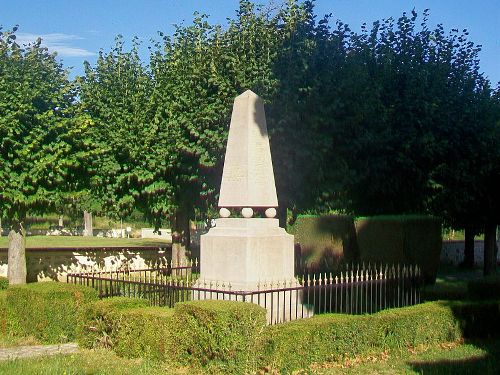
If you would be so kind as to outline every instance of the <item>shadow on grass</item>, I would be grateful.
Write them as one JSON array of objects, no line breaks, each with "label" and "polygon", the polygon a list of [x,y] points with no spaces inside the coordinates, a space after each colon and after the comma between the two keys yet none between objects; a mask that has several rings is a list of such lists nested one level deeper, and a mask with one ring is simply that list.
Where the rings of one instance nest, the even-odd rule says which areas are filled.
[{"label": "shadow on grass", "polygon": [[408,362],[415,372],[423,374],[479,374],[483,375],[490,374],[500,374],[500,340],[476,340],[471,342],[470,349],[473,353],[463,352],[454,353],[454,356],[461,357],[454,359],[436,359],[413,361]]},{"label": "shadow on grass", "polygon": [[447,360],[428,362],[416,362],[410,363],[414,371],[423,374],[448,374],[452,375],[461,374],[479,374],[483,375],[488,374],[498,374],[500,370],[498,360],[494,359],[491,355],[486,355],[482,357],[478,356],[463,360]]}]

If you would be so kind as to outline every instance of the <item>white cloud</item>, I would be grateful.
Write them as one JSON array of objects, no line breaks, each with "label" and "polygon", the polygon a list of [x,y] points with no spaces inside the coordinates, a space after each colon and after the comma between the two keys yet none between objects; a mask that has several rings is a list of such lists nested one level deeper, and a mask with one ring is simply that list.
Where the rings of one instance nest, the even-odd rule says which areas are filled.
[{"label": "white cloud", "polygon": [[38,38],[42,38],[42,45],[48,48],[49,51],[53,52],[57,52],[58,56],[63,57],[87,57],[97,55],[93,52],[82,48],[75,47],[70,44],[74,41],[85,39],[77,35],[58,33],[43,34],[21,33],[16,33],[16,42],[20,45],[26,45],[35,42]]}]

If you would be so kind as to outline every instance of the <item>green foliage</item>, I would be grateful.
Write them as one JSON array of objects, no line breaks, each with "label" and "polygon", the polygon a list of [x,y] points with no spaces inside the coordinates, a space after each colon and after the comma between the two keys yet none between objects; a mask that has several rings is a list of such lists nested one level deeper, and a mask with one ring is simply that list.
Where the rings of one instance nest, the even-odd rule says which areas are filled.
[{"label": "green foliage", "polygon": [[300,253],[301,259],[311,271],[334,272],[338,270],[340,264],[354,262],[393,264],[418,264],[428,282],[435,281],[441,248],[441,223],[437,218],[419,215],[390,215],[356,218],[345,215],[326,215],[322,216],[306,215],[299,215],[289,232],[295,236],[295,243],[300,244]]},{"label": "green foliage", "polygon": [[300,256],[301,260],[309,271],[316,272],[336,272],[342,263],[359,262],[359,251],[356,239],[356,234],[353,217],[344,215],[327,215],[323,216],[303,215],[299,215],[290,229],[290,233],[294,235],[295,242],[300,248]]},{"label": "green foliage", "polygon": [[9,284],[8,279],[5,277],[1,277],[0,275],[0,290],[4,290],[7,289],[7,288]]},{"label": "green foliage", "polygon": [[500,275],[497,274],[474,280],[470,280],[467,285],[469,298],[476,300],[496,300],[500,299]]},{"label": "green foliage", "polygon": [[186,365],[204,372],[227,373],[250,373],[264,367],[278,370],[285,373],[307,367],[311,364],[378,353],[392,349],[399,350],[469,338],[500,337],[500,305],[499,301],[472,302],[436,301],[409,307],[387,310],[371,315],[353,315],[326,314],[273,326],[266,326],[265,310],[255,304],[230,301],[196,301],[179,303],[172,309],[147,306],[147,301],[119,297],[92,302],[78,313],[78,342],[84,347],[107,347],[124,357],[158,360],[175,366]]},{"label": "green foliage", "polygon": [[93,211],[101,210],[117,217],[122,217],[131,213],[135,206],[135,201],[149,185],[149,194],[166,192],[164,187],[154,185],[165,173],[168,154],[166,136],[152,121],[151,109],[148,104],[152,89],[152,82],[149,74],[140,60],[138,54],[139,41],[134,38],[131,51],[126,51],[122,37],[117,37],[115,47],[108,53],[100,51],[95,68],[85,63],[85,76],[78,79],[80,99],[78,106],[78,112],[89,116],[92,122],[91,132],[88,133],[88,141],[97,146],[99,152],[91,162],[90,166],[91,180],[91,189],[86,197],[82,197],[81,206],[88,209],[94,200]]},{"label": "green foliage", "polygon": [[452,310],[455,317],[458,322],[465,338],[481,338],[500,337],[500,302],[496,300],[494,301],[468,302],[456,302],[452,301],[447,303],[441,302],[446,305]]},{"label": "green foliage", "polygon": [[87,305],[79,311],[78,322],[76,329],[76,337],[77,341],[82,347],[87,348],[113,347],[115,343],[115,338],[117,329],[120,322],[120,312],[128,308],[145,307],[149,305],[147,300],[127,298],[128,297],[114,297],[97,301]]},{"label": "green foliage", "polygon": [[113,350],[118,354],[125,357],[134,358],[145,358],[163,361],[175,361],[178,357],[178,353],[183,347],[183,343],[178,341],[177,333],[184,328],[179,327],[173,317],[174,314],[173,309],[169,309],[164,307],[140,307],[136,308],[128,308],[120,312],[119,324],[114,337],[114,343]]},{"label": "green foliage", "polygon": [[192,302],[179,303],[175,305],[176,324],[182,329],[178,329],[178,339],[182,346],[182,350],[179,354],[181,362],[190,363],[194,361],[202,366],[215,365],[228,372],[239,372],[247,373],[255,371],[260,351],[260,338],[264,332],[266,321],[266,313],[264,308],[251,303],[224,301],[194,301]]},{"label": "green foliage", "polygon": [[436,277],[442,245],[441,232],[441,221],[436,217],[413,215],[403,215],[399,216],[376,216],[356,219],[356,231],[361,261],[370,262],[417,264],[421,268],[425,281],[433,283]]},{"label": "green foliage", "polygon": [[[458,340],[472,332],[479,325],[485,329],[491,326],[491,321],[476,320],[469,313],[482,314],[486,311],[491,312],[491,306],[487,304],[433,302],[404,308],[383,311],[376,314],[363,316],[351,316],[331,314],[318,316],[281,325],[269,327],[266,332],[267,338],[263,363],[284,373],[288,373],[301,368],[307,368],[311,363],[337,360],[347,357],[365,355],[390,349],[404,349],[417,346]],[[499,314],[498,309],[495,314],[489,316],[498,320]],[[492,323],[496,327],[498,323]]]},{"label": "green foliage", "polygon": [[74,117],[75,86],[68,80],[67,73],[57,61],[55,56],[42,46],[40,39],[24,48],[15,43],[15,28],[11,31],[0,31],[0,69],[2,76],[0,85],[0,217],[7,217],[11,220],[22,222],[27,212],[44,213],[61,205],[70,204],[76,193],[82,186],[86,160],[90,152],[90,147],[85,141],[84,135],[90,123],[84,118]]},{"label": "green foliage", "polygon": [[445,300],[464,300],[468,299],[468,290],[467,283],[463,281],[458,282],[437,282],[432,285],[425,285],[421,291],[421,296],[422,300],[428,301]]},{"label": "green foliage", "polygon": [[0,290],[0,336],[2,337],[6,336],[8,332],[7,323],[7,294],[5,290]]},{"label": "green foliage", "polygon": [[9,333],[16,336],[32,336],[44,343],[61,343],[75,340],[75,330],[77,323],[77,317],[79,310],[85,307],[87,303],[97,299],[97,294],[95,290],[84,286],[54,282],[46,282],[42,283],[36,283],[19,286],[10,286],[6,292],[8,327]]},{"label": "green foliage", "polygon": [[258,345],[266,323],[265,309],[253,304],[230,301],[199,301],[179,303],[172,309],[156,307],[146,307],[146,301],[119,297],[94,302],[81,311],[78,327],[78,342],[83,347],[88,348],[109,347],[120,355],[133,358],[142,357],[174,363],[199,366],[209,369],[214,368],[235,373],[255,371],[261,347]]},{"label": "green foliage", "polygon": [[500,300],[500,279],[499,275],[492,275],[481,278],[476,278],[460,280],[460,276],[455,276],[450,280],[439,280],[433,285],[426,285],[422,291],[422,298],[428,301],[435,300]]}]

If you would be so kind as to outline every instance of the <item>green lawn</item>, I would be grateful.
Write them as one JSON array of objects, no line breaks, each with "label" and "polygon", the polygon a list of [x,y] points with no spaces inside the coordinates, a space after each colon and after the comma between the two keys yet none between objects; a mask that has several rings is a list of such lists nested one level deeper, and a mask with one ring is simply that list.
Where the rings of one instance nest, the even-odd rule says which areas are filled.
[{"label": "green lawn", "polygon": [[[26,245],[28,248],[35,247],[97,247],[120,246],[165,246],[171,243],[161,239],[110,238],[96,237],[70,236],[28,236],[26,240]],[[6,248],[8,245],[8,238],[4,236],[0,238],[0,248]]]},{"label": "green lawn", "polygon": [[460,267],[440,264],[435,284],[425,286],[422,292],[422,297],[427,300],[446,299],[460,300],[467,298],[467,283],[471,280],[483,278],[483,270],[478,268],[471,270],[461,269]]},{"label": "green lawn", "polygon": [[[361,358],[352,358],[336,363],[315,364],[301,372],[296,374],[305,374],[309,373],[329,375],[338,374],[477,374],[483,375],[500,373],[500,340],[484,340],[459,344],[445,344],[428,348],[406,349],[399,352],[387,352]],[[134,374],[193,374],[200,373],[198,369],[188,368],[172,368],[165,364],[138,359],[128,359],[117,357],[111,350],[83,350],[77,354],[29,359],[22,359],[0,362],[0,374]],[[270,369],[263,369],[262,373],[277,373]]]},{"label": "green lawn", "polygon": [[45,374],[49,375],[56,374],[72,375],[81,374],[121,374],[125,375],[146,374],[161,374],[184,373],[175,369],[169,369],[162,364],[147,361],[139,359],[128,359],[117,357],[111,350],[82,350],[80,353],[67,355],[60,355],[27,359],[19,359],[0,362],[0,374],[13,374],[34,375]]}]

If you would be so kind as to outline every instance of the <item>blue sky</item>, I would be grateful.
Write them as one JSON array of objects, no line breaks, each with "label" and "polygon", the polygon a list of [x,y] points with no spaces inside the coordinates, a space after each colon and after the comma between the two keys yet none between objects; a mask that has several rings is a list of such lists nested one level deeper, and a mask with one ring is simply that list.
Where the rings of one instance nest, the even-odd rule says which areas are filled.
[{"label": "blue sky", "polygon": [[[77,1],[69,0],[1,0],[0,25],[8,29],[19,23],[18,40],[29,41],[41,36],[50,49],[57,51],[65,66],[73,67],[71,75],[82,74],[83,61],[87,60],[93,63],[97,54],[100,49],[109,50],[114,43],[114,37],[118,34],[123,34],[126,40],[130,40],[135,35],[146,43],[152,38],[157,38],[157,31],[162,31],[168,34],[172,32],[174,24],[192,21],[194,10],[210,15],[211,22],[226,24],[226,17],[233,17],[238,6],[238,0],[144,0],[140,1],[96,0]],[[334,19],[339,19],[350,25],[352,29],[358,30],[363,22],[369,24],[378,19],[400,16],[404,11],[410,12],[414,8],[420,13],[427,8],[431,10],[430,24],[443,23],[447,30],[454,28],[470,30],[470,40],[483,46],[481,54],[481,68],[494,84],[500,80],[500,0],[416,0],[410,1],[392,0],[316,0],[316,14],[321,15],[332,12]],[[284,0],[273,0],[277,5]],[[268,0],[263,0],[259,2],[267,4]]]}]

